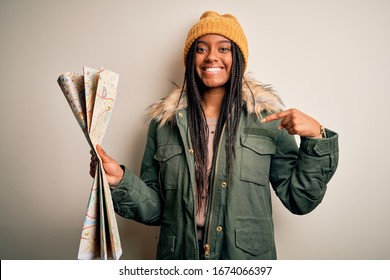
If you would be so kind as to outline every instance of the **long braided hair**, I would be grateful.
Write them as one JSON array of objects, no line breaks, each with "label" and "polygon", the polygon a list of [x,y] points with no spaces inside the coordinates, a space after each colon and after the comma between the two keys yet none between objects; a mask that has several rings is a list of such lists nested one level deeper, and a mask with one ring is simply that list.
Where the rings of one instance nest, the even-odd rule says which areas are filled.
[{"label": "long braided hair", "polygon": [[[208,155],[208,128],[207,121],[202,106],[202,93],[204,86],[197,74],[195,70],[195,60],[198,38],[192,45],[186,58],[185,76],[183,89],[187,90],[188,110],[188,125],[195,158],[195,177],[197,188],[197,204],[199,209],[202,202],[202,195],[207,187],[208,177],[207,167]],[[227,171],[229,181],[232,174],[232,162],[235,155],[234,144],[236,137],[241,114],[242,102],[242,82],[244,71],[244,58],[238,46],[233,42],[231,42],[232,61],[231,76],[229,80],[225,85],[227,90],[223,100],[220,114],[215,133],[213,146],[214,152],[221,138],[225,126],[226,143]]]}]

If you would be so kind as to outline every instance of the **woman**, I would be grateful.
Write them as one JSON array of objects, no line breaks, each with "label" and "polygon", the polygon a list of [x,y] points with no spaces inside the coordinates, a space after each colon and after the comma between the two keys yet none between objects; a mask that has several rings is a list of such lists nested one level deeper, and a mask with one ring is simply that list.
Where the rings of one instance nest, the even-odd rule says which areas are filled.
[{"label": "woman", "polygon": [[[204,13],[188,34],[185,44],[184,59],[186,67],[184,85],[150,107],[148,114],[150,124],[140,178],[110,157],[98,145],[97,150],[102,160],[111,187],[115,211],[122,216],[149,225],[161,225],[157,254],[157,259],[276,259],[272,213],[270,184],[281,201],[293,214],[306,214],[313,210],[323,199],[327,184],[335,172],[338,162],[338,145],[336,133],[324,128],[314,119],[295,109],[283,111],[282,101],[269,87],[265,87],[244,75],[248,57],[247,39],[235,16],[208,11]],[[301,135],[301,141],[299,150],[293,135]],[[96,166],[96,157],[92,156],[91,176]]]}]

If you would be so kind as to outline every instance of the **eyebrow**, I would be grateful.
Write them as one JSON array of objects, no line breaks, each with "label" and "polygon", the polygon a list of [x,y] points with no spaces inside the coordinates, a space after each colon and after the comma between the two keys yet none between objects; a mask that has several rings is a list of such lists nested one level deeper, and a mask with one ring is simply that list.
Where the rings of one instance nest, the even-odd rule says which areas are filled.
[{"label": "eyebrow", "polygon": [[[216,43],[231,43],[231,41],[229,40],[221,40]],[[199,40],[198,43],[198,44],[200,43],[209,44],[205,41]]]}]

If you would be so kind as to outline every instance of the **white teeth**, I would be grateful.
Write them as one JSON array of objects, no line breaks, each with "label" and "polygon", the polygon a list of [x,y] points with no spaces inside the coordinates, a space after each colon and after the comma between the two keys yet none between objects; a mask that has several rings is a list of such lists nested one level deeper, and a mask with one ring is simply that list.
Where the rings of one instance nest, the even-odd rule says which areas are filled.
[{"label": "white teeth", "polygon": [[205,70],[208,72],[214,72],[214,73],[219,71],[222,69],[220,68],[206,68]]}]

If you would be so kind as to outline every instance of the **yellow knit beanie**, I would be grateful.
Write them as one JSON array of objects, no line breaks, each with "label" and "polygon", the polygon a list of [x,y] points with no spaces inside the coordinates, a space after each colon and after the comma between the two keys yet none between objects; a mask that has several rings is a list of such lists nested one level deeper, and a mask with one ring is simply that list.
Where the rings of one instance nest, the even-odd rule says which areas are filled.
[{"label": "yellow knit beanie", "polygon": [[227,14],[221,15],[214,11],[208,11],[203,13],[199,20],[190,30],[187,36],[184,49],[183,57],[185,63],[188,52],[193,42],[198,38],[204,35],[209,34],[216,34],[221,35],[229,39],[237,44],[243,54],[245,66],[244,64],[244,68],[246,68],[248,59],[248,45],[246,37],[243,30],[238,21],[233,15]]}]

